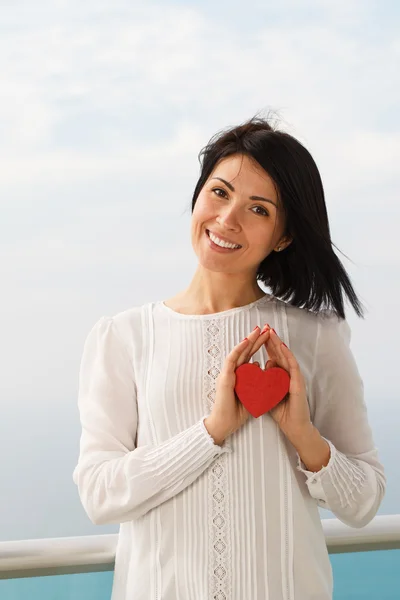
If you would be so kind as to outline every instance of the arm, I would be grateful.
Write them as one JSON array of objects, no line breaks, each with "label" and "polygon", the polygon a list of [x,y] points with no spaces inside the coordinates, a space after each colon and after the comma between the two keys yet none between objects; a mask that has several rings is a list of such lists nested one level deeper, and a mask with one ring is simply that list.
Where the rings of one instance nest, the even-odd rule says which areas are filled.
[{"label": "arm", "polygon": [[118,523],[136,519],[180,492],[200,476],[217,455],[228,450],[215,444],[205,427],[203,419],[160,445],[135,447],[138,420],[135,382],[132,362],[124,345],[118,335],[117,326],[111,317],[103,317],[91,330],[85,343],[79,377],[79,396],[78,403],[82,429],[79,460],[72,476],[78,488],[81,501],[89,517],[95,524]]},{"label": "arm", "polygon": [[[319,506],[329,509],[345,524],[355,527],[363,527],[375,516],[384,495],[386,481],[383,467],[379,460],[377,451],[374,444],[363,395],[363,385],[350,346],[350,329],[346,321],[338,319],[334,314],[328,316],[319,316],[314,373],[311,384],[311,400],[315,408],[313,424],[317,431],[302,445],[296,445],[299,456],[298,469],[307,476],[307,485],[311,495],[318,501]],[[314,472],[302,462],[301,457],[311,457],[313,446],[316,451],[316,462],[326,465]]]}]

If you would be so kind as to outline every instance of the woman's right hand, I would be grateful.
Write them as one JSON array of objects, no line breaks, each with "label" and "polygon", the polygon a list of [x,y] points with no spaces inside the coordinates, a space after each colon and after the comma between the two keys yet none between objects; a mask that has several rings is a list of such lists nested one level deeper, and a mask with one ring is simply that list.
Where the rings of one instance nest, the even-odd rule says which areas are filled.
[{"label": "woman's right hand", "polygon": [[224,440],[242,426],[249,419],[249,413],[237,397],[235,390],[236,378],[235,369],[249,360],[269,338],[269,327],[265,326],[262,332],[258,326],[243,341],[236,345],[226,358],[222,369],[217,379],[216,386],[216,395],[214,404],[211,413],[204,421],[205,426],[216,444],[221,445]]}]

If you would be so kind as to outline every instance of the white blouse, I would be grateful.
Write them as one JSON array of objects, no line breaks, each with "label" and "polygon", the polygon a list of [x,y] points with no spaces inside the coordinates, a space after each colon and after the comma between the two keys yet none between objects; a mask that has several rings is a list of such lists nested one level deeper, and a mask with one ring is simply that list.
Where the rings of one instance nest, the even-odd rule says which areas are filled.
[{"label": "white blouse", "polygon": [[[183,315],[172,310],[161,301],[135,307],[111,317],[101,317],[86,338],[80,370],[79,406],[82,429],[79,460],[73,476],[88,517],[96,524],[121,523],[115,565],[112,600],[330,600],[332,596],[332,573],[317,506],[329,509],[343,522],[354,527],[362,527],[375,516],[385,490],[385,476],[373,440],[363,397],[363,385],[349,346],[350,332],[348,324],[327,310],[317,314],[288,305],[268,294],[253,303],[219,313],[204,315]],[[227,354],[258,324],[261,328],[267,321],[295,354],[306,381],[312,421],[332,448],[329,464],[316,473],[306,471],[297,454],[268,413],[257,419],[252,417],[220,447],[214,443],[203,422],[213,405],[217,377]],[[251,359],[264,365],[268,357],[264,346]]]}]

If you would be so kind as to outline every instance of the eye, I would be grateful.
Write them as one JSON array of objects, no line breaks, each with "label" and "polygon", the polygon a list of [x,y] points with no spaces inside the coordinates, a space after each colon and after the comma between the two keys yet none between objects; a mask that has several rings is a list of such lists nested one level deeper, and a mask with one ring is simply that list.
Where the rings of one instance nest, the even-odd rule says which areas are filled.
[{"label": "eye", "polygon": [[[221,188],[213,188],[212,191],[215,192],[219,191],[223,193],[223,195],[224,193],[226,198],[227,194],[226,191]],[[218,194],[217,195],[217,196],[222,197],[223,197]]]},{"label": "eye", "polygon": [[[213,187],[212,192],[216,193],[217,196],[221,198],[227,198],[228,196],[227,192],[224,189],[220,188],[214,188]],[[263,212],[261,212],[255,213],[264,216],[269,216],[269,214],[263,206],[258,205],[251,208],[254,213],[256,211],[253,209],[258,209]],[[226,196],[222,196],[218,193],[215,192],[221,192]]]},{"label": "eye", "polygon": [[261,214],[261,216],[269,216],[269,214],[265,209],[264,207],[260,206],[256,206],[252,208],[257,209],[258,209],[262,211],[262,213],[258,213],[256,214]]}]

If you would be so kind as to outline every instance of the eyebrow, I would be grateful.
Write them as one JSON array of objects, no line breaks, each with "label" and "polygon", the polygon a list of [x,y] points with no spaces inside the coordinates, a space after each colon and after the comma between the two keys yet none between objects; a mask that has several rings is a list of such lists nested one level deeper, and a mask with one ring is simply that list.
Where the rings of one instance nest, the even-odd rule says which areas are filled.
[{"label": "eyebrow", "polygon": [[[277,207],[276,203],[269,199],[258,196],[250,196],[251,201],[252,200],[259,201],[270,203],[275,206],[276,209]],[[216,179],[222,181],[233,193],[235,190],[231,183],[227,182],[227,181],[219,177],[214,177],[211,179]]]}]

